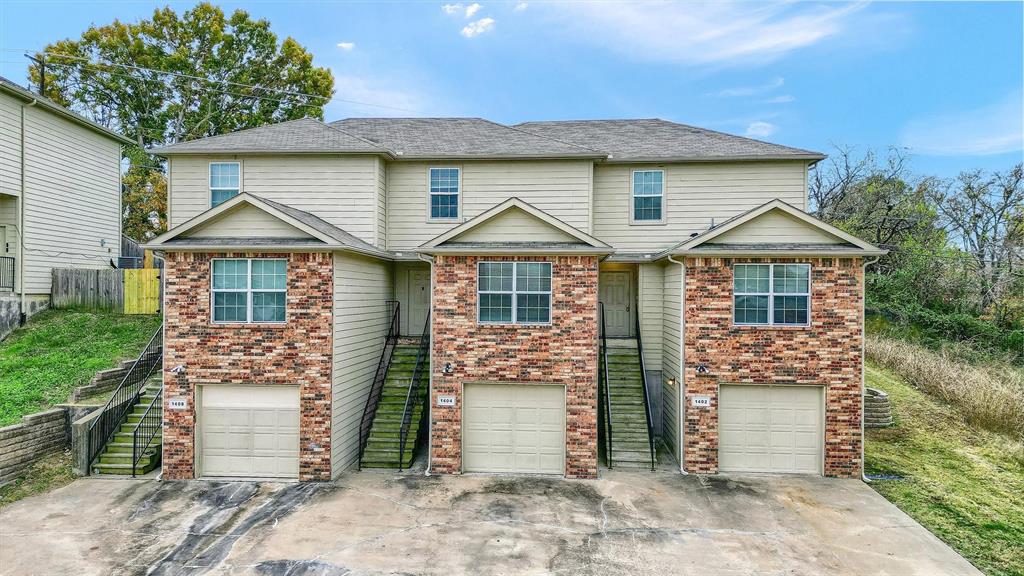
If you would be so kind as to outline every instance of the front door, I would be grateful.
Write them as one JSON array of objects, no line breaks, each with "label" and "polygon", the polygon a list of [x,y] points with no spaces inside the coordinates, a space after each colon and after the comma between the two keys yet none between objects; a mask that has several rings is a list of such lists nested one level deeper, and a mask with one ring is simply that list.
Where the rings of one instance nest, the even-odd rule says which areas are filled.
[{"label": "front door", "polygon": [[409,275],[409,305],[407,331],[407,335],[420,336],[423,331],[430,305],[430,270],[410,270]]},{"label": "front door", "polygon": [[627,338],[632,336],[632,325],[631,306],[632,302],[631,275],[630,271],[608,271],[600,273],[599,284],[599,296],[604,305],[606,336],[611,337],[618,337]]}]

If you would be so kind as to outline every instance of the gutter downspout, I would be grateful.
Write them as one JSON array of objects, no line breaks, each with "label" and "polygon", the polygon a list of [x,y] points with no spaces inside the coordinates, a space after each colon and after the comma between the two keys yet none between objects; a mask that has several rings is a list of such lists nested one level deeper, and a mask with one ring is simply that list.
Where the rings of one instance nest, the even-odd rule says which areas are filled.
[{"label": "gutter downspout", "polygon": [[23,324],[27,319],[26,294],[26,286],[24,274],[25,266],[25,202],[27,195],[25,170],[26,164],[25,109],[36,105],[39,101],[33,98],[30,103],[24,104],[21,108],[20,145],[20,176],[21,192],[18,203],[19,209],[18,237],[19,269],[20,307],[19,324]]},{"label": "gutter downspout", "polygon": [[670,253],[667,257],[668,261],[680,266],[681,277],[680,286],[680,312],[679,324],[680,328],[679,339],[679,373],[677,377],[677,436],[679,444],[677,448],[679,459],[680,473],[684,475],[688,474],[685,467],[685,416],[687,408],[685,398],[685,301],[686,267],[685,262],[676,261]]},{"label": "gutter downspout", "polygon": [[861,367],[861,390],[862,398],[860,423],[861,427],[861,473],[862,481],[870,484],[871,480],[866,475],[865,471],[866,467],[865,450],[866,441],[865,428],[865,418],[866,382],[865,368],[866,356],[866,315],[865,311],[866,303],[866,271],[867,267],[879,261],[881,257],[876,257],[871,260],[864,262],[863,267],[862,280],[864,284],[864,295],[862,296],[861,315],[862,358]]},{"label": "gutter downspout", "polygon": [[434,334],[433,329],[434,318],[433,309],[433,303],[434,281],[433,271],[434,257],[417,253],[418,260],[426,262],[430,265],[430,290],[429,311],[428,315],[431,323],[430,332],[430,340],[428,345],[430,349],[429,358],[429,362],[430,368],[428,382],[428,404],[427,408],[428,424],[427,453],[427,463],[425,471],[426,476],[431,476],[432,456],[432,435],[433,419],[432,415],[433,401],[433,376],[434,372],[433,341]]}]

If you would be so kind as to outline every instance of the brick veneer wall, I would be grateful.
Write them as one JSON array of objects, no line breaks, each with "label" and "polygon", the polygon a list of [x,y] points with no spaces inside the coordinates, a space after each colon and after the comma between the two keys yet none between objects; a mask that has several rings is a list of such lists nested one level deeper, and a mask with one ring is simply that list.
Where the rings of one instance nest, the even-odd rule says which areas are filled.
[{"label": "brick veneer wall", "polygon": [[[824,474],[828,476],[857,477],[861,472],[861,399],[863,267],[861,259],[756,259],[688,258],[686,263],[685,312],[685,468],[692,473],[716,473],[718,465],[718,385],[732,383],[774,383],[824,385],[826,389]],[[732,325],[732,264],[747,262],[799,262],[811,264],[811,325],[807,327],[738,327]],[[710,408],[695,408],[690,405],[693,395],[711,396]],[[704,363],[709,369],[708,374],[698,374],[695,367]]]},{"label": "brick veneer wall", "polygon": [[[518,383],[529,382],[566,385],[566,477],[593,478],[597,472],[597,417],[596,406],[598,261],[594,256],[562,256],[549,258],[449,256],[437,256],[433,268],[433,370],[431,470],[440,473],[458,473],[462,471],[461,452],[462,390],[465,383]],[[479,261],[552,261],[552,323],[544,326],[477,324],[477,265]],[[456,396],[455,407],[437,407],[436,400],[439,395]],[[442,372],[446,362],[454,368],[451,374]]]},{"label": "brick veneer wall", "polygon": [[[331,476],[331,427],[333,267],[331,254],[317,253],[279,254],[250,253],[208,254],[168,252],[165,259],[165,379],[164,399],[183,398],[188,400],[188,410],[164,410],[163,450],[163,477],[169,479],[195,478],[195,389],[197,384],[224,383],[263,385],[287,384],[300,386],[300,424],[299,479],[305,481],[329,480]],[[283,324],[213,324],[211,320],[211,259],[220,257],[287,258],[287,322]],[[172,373],[171,369],[180,365],[186,367],[182,373]]]}]

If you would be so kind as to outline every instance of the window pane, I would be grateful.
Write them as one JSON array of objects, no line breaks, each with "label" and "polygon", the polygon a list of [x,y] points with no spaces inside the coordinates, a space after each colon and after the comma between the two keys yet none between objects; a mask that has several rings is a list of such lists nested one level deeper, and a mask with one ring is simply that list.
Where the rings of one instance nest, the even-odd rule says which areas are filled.
[{"label": "window pane", "polygon": [[660,171],[636,171],[633,176],[633,192],[634,196],[647,195],[661,195],[663,192],[663,173]]},{"label": "window pane", "polygon": [[211,207],[215,207],[239,194],[239,190],[237,189],[211,189]]},{"label": "window pane", "polygon": [[548,263],[520,263],[516,265],[517,281],[516,285],[517,291],[550,291],[551,287],[551,265]]},{"label": "window pane", "polygon": [[432,194],[430,197],[430,212],[431,218],[458,218],[458,194]]},{"label": "window pane", "polygon": [[809,284],[809,266],[800,264],[790,265],[776,264],[773,269],[774,291],[778,293],[807,293]]},{"label": "window pane", "polygon": [[239,186],[239,165],[236,163],[212,163],[210,166],[210,188],[233,188],[237,189]]},{"label": "window pane", "polygon": [[481,263],[479,266],[479,273],[478,277],[479,291],[489,292],[492,291],[512,291],[513,285],[513,263]]},{"label": "window pane", "polygon": [[550,321],[550,296],[547,294],[517,294],[517,310],[516,315],[517,323],[545,323]]},{"label": "window pane", "polygon": [[263,289],[284,290],[286,287],[286,261],[282,260],[252,260],[252,289]]},{"label": "window pane", "polygon": [[480,294],[480,322],[511,322],[512,318],[512,294]]},{"label": "window pane", "polygon": [[770,269],[770,265],[735,265],[733,270],[734,276],[734,292],[738,294],[741,293],[768,293],[770,284],[769,279]]},{"label": "window pane", "polygon": [[807,324],[808,316],[808,296],[775,296],[773,304],[773,320],[775,324],[792,324],[803,325]]},{"label": "window pane", "polygon": [[768,324],[768,296],[734,296],[734,322],[738,324]]},{"label": "window pane", "polygon": [[247,310],[247,293],[243,292],[214,292],[214,308],[213,319],[217,322],[245,322],[247,319],[246,308]]},{"label": "window pane", "polygon": [[213,260],[213,289],[245,289],[247,286],[247,264],[246,260]]},{"label": "window pane", "polygon": [[285,322],[285,292],[257,292],[253,294],[253,322]]},{"label": "window pane", "polygon": [[634,220],[640,221],[651,220],[662,220],[662,198],[659,196],[638,196],[634,198]]}]

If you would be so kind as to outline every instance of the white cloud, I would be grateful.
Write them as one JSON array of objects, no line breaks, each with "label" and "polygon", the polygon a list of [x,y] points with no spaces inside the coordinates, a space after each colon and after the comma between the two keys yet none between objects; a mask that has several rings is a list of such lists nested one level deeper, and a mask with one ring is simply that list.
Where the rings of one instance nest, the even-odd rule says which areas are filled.
[{"label": "white cloud", "polygon": [[478,3],[474,3],[469,5],[465,8],[465,17],[470,18],[474,16],[482,7],[482,5]]},{"label": "white cloud", "polygon": [[699,65],[767,62],[839,35],[854,25],[853,18],[865,7],[864,3],[834,4],[797,3],[781,1],[754,4],[749,2],[675,3],[646,1],[642,2],[607,2],[543,3],[537,9],[550,12],[562,28],[583,42],[591,42],[642,60],[665,61]]},{"label": "white cloud", "polygon": [[1024,93],[1018,89],[998,101],[980,108],[920,118],[911,121],[903,129],[901,139],[903,145],[909,147],[915,154],[945,156],[959,155],[978,156],[1008,153],[1024,150]]},{"label": "white cloud", "polygon": [[455,14],[463,9],[461,2],[456,4],[446,4],[442,6],[442,11],[449,15]]},{"label": "white cloud", "polygon": [[748,125],[745,135],[752,138],[764,138],[772,135],[777,130],[777,126],[767,122],[761,121],[755,121]]},{"label": "white cloud", "polygon": [[345,51],[352,51],[355,47],[355,42],[341,42],[337,44],[337,47]]},{"label": "white cloud", "polygon": [[514,11],[519,12],[524,11],[528,7],[528,3],[524,1],[521,1],[516,3],[514,7]]},{"label": "white cloud", "polygon": [[472,38],[488,31],[492,29],[495,22],[494,18],[487,17],[467,24],[461,31],[462,35],[467,38]]},{"label": "white cloud", "polygon": [[389,79],[337,74],[335,70],[335,96],[328,104],[328,118],[337,118],[354,115],[393,116],[419,116],[424,106],[423,97],[414,91],[398,88],[400,83]]},{"label": "white cloud", "polygon": [[791,95],[786,94],[773,97],[765,100],[765,103],[772,104],[780,104],[789,103],[795,101],[795,97]]},{"label": "white cloud", "polygon": [[772,91],[781,87],[784,85],[784,78],[779,77],[763,84],[750,86],[736,87],[720,90],[720,91],[708,94],[708,96],[721,97],[731,97],[750,96]]}]

